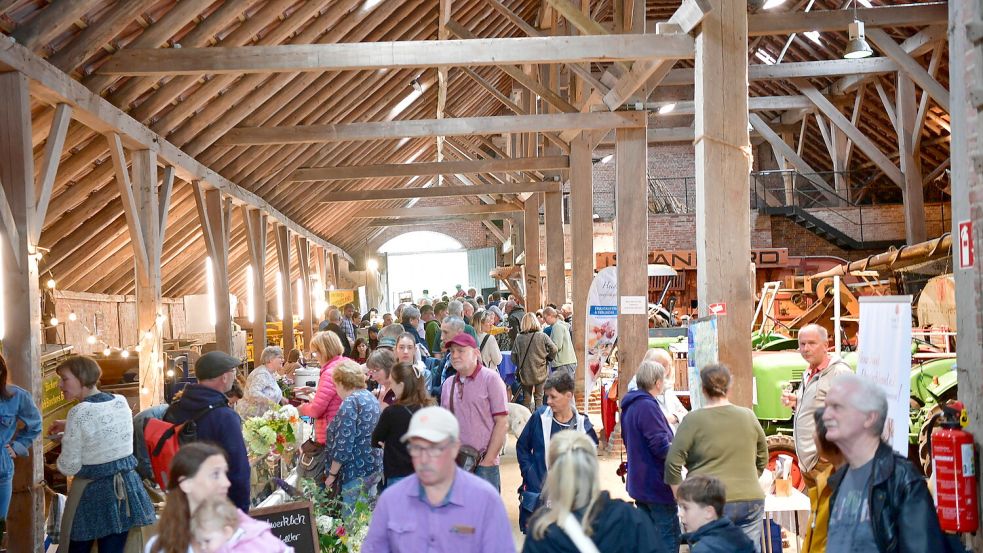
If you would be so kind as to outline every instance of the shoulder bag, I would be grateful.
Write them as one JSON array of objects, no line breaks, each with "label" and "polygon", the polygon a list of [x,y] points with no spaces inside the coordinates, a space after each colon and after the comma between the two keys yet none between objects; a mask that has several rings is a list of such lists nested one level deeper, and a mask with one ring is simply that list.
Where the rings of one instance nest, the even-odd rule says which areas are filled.
[{"label": "shoulder bag", "polygon": [[[456,460],[456,464],[465,471],[473,473],[476,472],[478,466],[484,457],[484,453],[473,447],[462,443],[459,450]],[[455,400],[456,390],[458,383],[458,375],[452,376],[452,385],[449,404],[450,410],[456,417],[455,408]]]},{"label": "shoulder bag", "polygon": [[569,513],[558,525],[570,539],[580,553],[600,553],[599,549],[585,533],[581,525],[573,514]]}]

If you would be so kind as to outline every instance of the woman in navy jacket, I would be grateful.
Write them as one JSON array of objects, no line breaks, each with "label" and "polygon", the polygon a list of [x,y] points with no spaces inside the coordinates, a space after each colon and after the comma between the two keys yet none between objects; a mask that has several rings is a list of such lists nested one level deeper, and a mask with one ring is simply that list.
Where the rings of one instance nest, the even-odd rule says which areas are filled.
[{"label": "woman in navy jacket", "polygon": [[577,413],[573,396],[575,383],[568,373],[553,373],[544,384],[547,405],[540,408],[532,415],[518,439],[516,447],[518,461],[523,482],[519,489],[520,508],[519,513],[520,530],[525,531],[528,520],[539,504],[539,498],[547,475],[546,458],[551,436],[563,430],[575,430],[586,434],[597,444],[598,438],[587,416]]},{"label": "woman in navy jacket", "polygon": [[680,543],[680,530],[677,513],[677,505],[670,487],[665,483],[663,477],[665,462],[674,434],[656,398],[663,393],[665,370],[661,364],[653,361],[643,361],[636,373],[638,389],[629,393],[623,398],[621,406],[622,414],[621,420],[622,438],[627,454],[627,491],[642,511],[646,512],[654,523],[656,536],[664,545],[664,551],[677,551]]}]

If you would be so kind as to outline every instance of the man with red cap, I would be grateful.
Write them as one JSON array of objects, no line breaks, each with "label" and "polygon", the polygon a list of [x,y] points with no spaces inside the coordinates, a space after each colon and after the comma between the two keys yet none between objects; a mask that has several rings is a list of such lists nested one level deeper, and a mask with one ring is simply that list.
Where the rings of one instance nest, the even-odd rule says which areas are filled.
[{"label": "man with red cap", "polygon": [[497,371],[484,367],[481,363],[480,352],[474,338],[463,331],[444,343],[456,374],[446,380],[441,387],[441,404],[455,415],[460,425],[460,440],[462,445],[473,447],[481,456],[474,473],[487,481],[500,491],[499,456],[504,443],[508,425],[508,411],[505,385]]}]

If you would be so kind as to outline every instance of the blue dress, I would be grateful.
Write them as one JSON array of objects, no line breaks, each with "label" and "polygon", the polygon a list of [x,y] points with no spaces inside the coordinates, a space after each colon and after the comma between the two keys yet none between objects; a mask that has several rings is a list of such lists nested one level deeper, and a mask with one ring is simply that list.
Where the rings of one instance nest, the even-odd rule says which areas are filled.
[{"label": "blue dress", "polygon": [[[156,519],[154,508],[136,471],[137,461],[132,454],[120,459],[95,465],[83,465],[76,477],[91,480],[82,493],[73,521],[70,539],[74,541],[84,541],[95,540],[106,536],[128,532],[131,528],[153,524]],[[98,393],[81,400],[85,402],[99,403],[113,400],[113,395],[106,393]]]},{"label": "blue dress", "polygon": [[367,390],[361,389],[354,392],[343,400],[338,412],[329,425],[327,431],[327,447],[328,467],[333,459],[342,465],[338,477],[343,485],[357,478],[366,478],[382,471],[382,452],[377,448],[372,448],[372,433],[378,422],[381,411],[378,400]]}]

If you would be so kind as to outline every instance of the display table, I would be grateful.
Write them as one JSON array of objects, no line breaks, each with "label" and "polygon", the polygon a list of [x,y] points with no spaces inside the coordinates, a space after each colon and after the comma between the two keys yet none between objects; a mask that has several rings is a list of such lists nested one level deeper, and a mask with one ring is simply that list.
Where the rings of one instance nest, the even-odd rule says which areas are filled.
[{"label": "display table", "polygon": [[811,510],[810,500],[807,495],[793,488],[790,495],[786,497],[777,496],[771,493],[765,496],[765,530],[762,536],[762,551],[771,553],[773,545],[770,531],[771,521],[775,520],[781,526],[789,528],[793,526],[795,530],[794,539],[794,549],[797,553],[801,551],[800,534],[800,517],[802,512],[806,512],[806,518]]},{"label": "display table", "polygon": [[502,351],[502,362],[499,364],[498,369],[500,375],[507,386],[511,386],[514,382],[517,368],[512,359],[511,351]]}]

